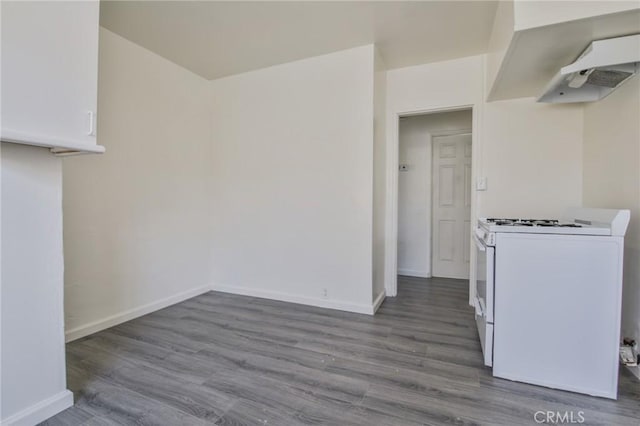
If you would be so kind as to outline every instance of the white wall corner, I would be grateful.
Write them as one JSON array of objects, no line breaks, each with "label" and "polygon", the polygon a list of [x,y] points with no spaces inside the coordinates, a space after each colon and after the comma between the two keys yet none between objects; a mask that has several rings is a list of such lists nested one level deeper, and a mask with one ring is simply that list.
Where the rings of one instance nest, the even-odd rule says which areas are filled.
[{"label": "white wall corner", "polygon": [[375,314],[384,301],[386,297],[386,291],[383,289],[377,296],[374,300],[373,302],[372,311],[371,315]]},{"label": "white wall corner", "polygon": [[195,288],[131,309],[88,323],[78,327],[65,331],[65,341],[69,342],[106,329],[175,304],[205,293],[211,290],[211,285],[206,285]]}]

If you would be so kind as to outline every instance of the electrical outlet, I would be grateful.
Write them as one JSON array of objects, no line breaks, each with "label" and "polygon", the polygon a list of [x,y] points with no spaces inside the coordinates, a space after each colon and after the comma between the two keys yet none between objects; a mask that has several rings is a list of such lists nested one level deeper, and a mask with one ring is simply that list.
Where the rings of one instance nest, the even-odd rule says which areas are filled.
[{"label": "electrical outlet", "polygon": [[328,292],[326,288],[323,288],[323,297],[326,298],[328,297]]}]

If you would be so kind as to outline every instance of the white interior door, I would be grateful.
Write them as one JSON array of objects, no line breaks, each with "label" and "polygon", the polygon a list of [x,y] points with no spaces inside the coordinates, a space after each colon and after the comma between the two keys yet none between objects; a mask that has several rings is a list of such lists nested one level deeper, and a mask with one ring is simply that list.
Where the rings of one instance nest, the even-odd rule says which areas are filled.
[{"label": "white interior door", "polygon": [[433,138],[433,173],[432,200],[433,204],[432,219],[432,276],[440,277],[468,279],[470,270],[470,225],[472,145],[471,134],[457,134],[459,135],[439,136]]}]

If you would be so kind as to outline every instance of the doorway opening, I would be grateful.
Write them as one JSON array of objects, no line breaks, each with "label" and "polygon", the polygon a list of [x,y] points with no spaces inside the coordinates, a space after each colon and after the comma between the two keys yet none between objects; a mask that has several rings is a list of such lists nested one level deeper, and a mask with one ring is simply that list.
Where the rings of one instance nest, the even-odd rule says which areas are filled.
[{"label": "doorway opening", "polygon": [[414,285],[437,280],[445,285],[448,279],[469,281],[471,256],[472,154],[472,134],[473,116],[471,108],[459,110],[400,116],[398,127],[398,163],[397,256],[398,292],[402,292],[403,285]]}]

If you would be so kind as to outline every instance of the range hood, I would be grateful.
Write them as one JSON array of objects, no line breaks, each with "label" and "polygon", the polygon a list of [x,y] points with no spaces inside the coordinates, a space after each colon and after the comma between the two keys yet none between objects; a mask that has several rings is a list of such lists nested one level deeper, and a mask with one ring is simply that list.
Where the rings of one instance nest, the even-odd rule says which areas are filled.
[{"label": "range hood", "polygon": [[559,103],[584,102],[596,101],[605,97],[640,71],[640,34],[603,40],[592,42],[576,61],[560,69],[547,86],[543,94],[538,98],[538,102]]}]

